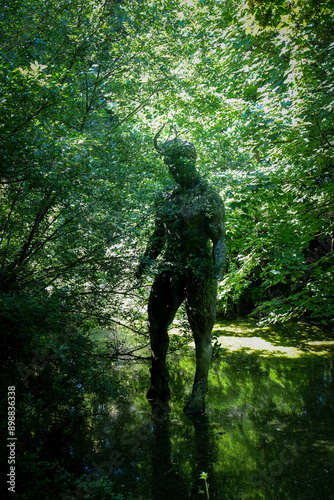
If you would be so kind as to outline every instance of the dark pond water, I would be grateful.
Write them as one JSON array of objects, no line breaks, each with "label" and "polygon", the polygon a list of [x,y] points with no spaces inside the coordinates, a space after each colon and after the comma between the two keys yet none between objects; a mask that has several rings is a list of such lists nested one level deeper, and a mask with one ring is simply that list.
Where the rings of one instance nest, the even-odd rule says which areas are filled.
[{"label": "dark pond water", "polygon": [[[219,338],[216,344],[216,353],[220,349],[220,356],[213,359],[210,375],[206,415],[191,419],[183,413],[183,406],[191,390],[194,371],[194,354],[191,348],[182,355],[174,355],[169,358],[172,396],[169,406],[150,405],[145,397],[149,382],[148,365],[117,365],[112,376],[124,389],[124,395],[110,407],[101,409],[103,414],[93,419],[87,433],[90,445],[85,458],[87,474],[106,476],[112,480],[115,491],[135,500],[231,499],[316,499],[327,500],[334,499],[334,444],[333,337],[317,328],[304,325],[258,328],[255,323],[240,323],[218,325],[215,333]],[[206,482],[200,475],[204,472],[207,476]]]}]

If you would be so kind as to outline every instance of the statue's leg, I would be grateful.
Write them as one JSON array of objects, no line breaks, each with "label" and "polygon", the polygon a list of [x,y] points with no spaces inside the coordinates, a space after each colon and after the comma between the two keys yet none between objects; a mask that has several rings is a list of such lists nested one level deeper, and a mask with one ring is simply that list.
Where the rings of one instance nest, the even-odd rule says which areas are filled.
[{"label": "statue's leg", "polygon": [[186,298],[186,309],[190,325],[194,336],[196,352],[196,370],[192,393],[184,409],[187,414],[205,413],[205,397],[208,387],[208,374],[212,353],[211,334],[214,324],[216,316],[217,286],[217,281],[210,277],[199,279],[194,277],[187,287]]},{"label": "statue's leg", "polygon": [[173,320],[177,310],[184,299],[182,292],[182,287],[178,286],[178,282],[173,280],[170,272],[162,272],[155,278],[149,299],[148,308],[148,323],[150,335],[152,359],[151,378],[151,386],[147,394],[148,399],[159,400],[166,403],[170,397],[170,391],[168,383],[169,379],[169,375],[166,360],[166,356],[169,344],[168,329]]}]

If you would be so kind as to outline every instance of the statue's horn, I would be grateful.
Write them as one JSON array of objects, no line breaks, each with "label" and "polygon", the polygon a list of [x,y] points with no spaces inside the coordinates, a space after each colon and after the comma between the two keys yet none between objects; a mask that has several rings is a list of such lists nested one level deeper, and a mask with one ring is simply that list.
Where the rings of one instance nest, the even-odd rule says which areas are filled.
[{"label": "statue's horn", "polygon": [[155,149],[160,153],[163,153],[163,149],[159,147],[158,142],[158,138],[164,127],[165,127],[166,123],[162,125],[162,126],[155,135],[153,141]]}]

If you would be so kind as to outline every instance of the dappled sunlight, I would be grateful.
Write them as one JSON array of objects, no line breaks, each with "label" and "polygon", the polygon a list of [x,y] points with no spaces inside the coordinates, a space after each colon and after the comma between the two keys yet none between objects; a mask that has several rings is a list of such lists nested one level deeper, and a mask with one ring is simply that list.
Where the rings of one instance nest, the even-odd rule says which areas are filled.
[{"label": "dappled sunlight", "polygon": [[276,355],[278,356],[297,357],[303,354],[302,350],[292,347],[276,346],[265,340],[257,337],[249,337],[245,338],[241,337],[219,336],[217,340],[220,346],[231,351],[235,351],[241,349],[249,351],[261,351],[259,354],[263,356],[268,355],[274,356]]},{"label": "dappled sunlight", "polygon": [[323,329],[316,325],[301,323],[291,323],[276,325],[260,325],[254,320],[238,320],[234,322],[229,322],[221,321],[216,324],[213,330],[213,336],[221,348],[231,351],[236,351],[242,349],[250,352],[257,351],[260,355],[296,357],[307,354],[316,354],[320,355],[329,354],[334,351],[334,342],[332,333]]}]

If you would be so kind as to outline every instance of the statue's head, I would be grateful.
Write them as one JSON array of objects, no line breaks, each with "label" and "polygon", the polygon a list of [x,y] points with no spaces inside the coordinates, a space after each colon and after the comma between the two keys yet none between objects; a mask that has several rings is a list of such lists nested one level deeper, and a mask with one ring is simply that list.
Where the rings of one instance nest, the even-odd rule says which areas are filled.
[{"label": "statue's head", "polygon": [[175,127],[171,127],[175,133],[175,138],[164,142],[161,147],[158,144],[158,138],[165,125],[163,125],[154,137],[154,146],[157,151],[164,156],[164,162],[169,168],[171,174],[177,183],[183,186],[189,185],[198,179],[199,175],[196,169],[195,164],[197,156],[195,146],[190,141],[178,139]]}]

